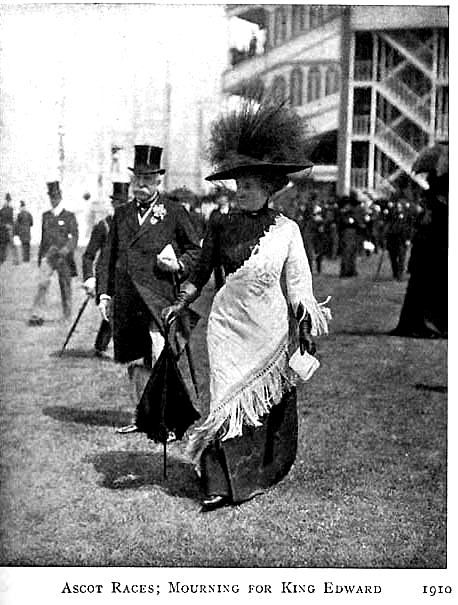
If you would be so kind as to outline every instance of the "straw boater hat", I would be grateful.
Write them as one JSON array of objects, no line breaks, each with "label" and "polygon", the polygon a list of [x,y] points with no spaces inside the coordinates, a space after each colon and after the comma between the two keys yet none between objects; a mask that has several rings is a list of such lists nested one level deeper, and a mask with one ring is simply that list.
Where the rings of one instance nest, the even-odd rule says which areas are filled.
[{"label": "straw boater hat", "polygon": [[311,168],[313,164],[305,158],[304,151],[306,140],[302,118],[283,102],[277,102],[265,95],[259,95],[255,98],[249,97],[241,100],[238,107],[223,114],[213,122],[210,135],[209,152],[209,159],[216,168],[215,172],[205,178],[209,181],[232,179],[247,175],[259,175],[267,178],[284,176]]},{"label": "straw boater hat", "polygon": [[163,149],[159,147],[147,145],[135,145],[134,167],[128,169],[134,172],[134,174],[164,174],[166,170],[160,167],[161,157]]}]

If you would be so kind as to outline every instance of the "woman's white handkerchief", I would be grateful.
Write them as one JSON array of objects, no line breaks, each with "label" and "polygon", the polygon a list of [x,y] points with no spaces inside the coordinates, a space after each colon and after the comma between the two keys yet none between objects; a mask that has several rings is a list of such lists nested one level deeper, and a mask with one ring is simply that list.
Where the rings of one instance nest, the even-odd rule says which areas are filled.
[{"label": "woman's white handkerchief", "polygon": [[320,365],[320,363],[317,358],[305,352],[301,355],[299,347],[291,357],[289,361],[289,365],[292,369],[298,376],[298,377],[304,381],[308,381]]}]

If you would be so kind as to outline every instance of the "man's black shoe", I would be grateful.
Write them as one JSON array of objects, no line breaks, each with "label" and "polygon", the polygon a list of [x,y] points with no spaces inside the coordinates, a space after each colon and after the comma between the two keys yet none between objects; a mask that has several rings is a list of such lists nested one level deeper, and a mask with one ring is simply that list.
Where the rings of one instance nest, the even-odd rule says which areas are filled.
[{"label": "man's black shoe", "polygon": [[225,496],[216,495],[208,498],[203,501],[202,505],[201,512],[209,512],[225,506],[230,503],[229,498]]}]

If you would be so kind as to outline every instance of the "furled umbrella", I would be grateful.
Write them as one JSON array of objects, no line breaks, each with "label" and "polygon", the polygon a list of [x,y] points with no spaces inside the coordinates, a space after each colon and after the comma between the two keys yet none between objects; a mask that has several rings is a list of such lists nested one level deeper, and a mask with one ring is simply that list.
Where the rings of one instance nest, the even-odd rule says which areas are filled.
[{"label": "furled umbrella", "polygon": [[166,448],[168,439],[171,432],[180,440],[186,431],[194,422],[200,418],[200,414],[195,408],[184,380],[176,361],[176,357],[167,337],[163,351],[155,364],[150,378],[146,386],[136,411],[136,424],[139,430],[147,435],[149,439],[163,444],[164,478],[166,478]]}]

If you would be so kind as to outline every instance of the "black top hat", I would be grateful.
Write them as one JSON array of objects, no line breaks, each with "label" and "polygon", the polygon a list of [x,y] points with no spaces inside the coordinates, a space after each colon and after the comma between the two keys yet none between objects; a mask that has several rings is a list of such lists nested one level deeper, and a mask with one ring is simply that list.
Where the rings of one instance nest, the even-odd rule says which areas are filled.
[{"label": "black top hat", "polygon": [[110,196],[112,200],[115,200],[124,202],[128,202],[129,183],[123,182],[113,182],[113,194]]},{"label": "black top hat", "polygon": [[52,197],[53,196],[62,194],[61,193],[60,188],[60,184],[57,180],[53,182],[48,182],[47,185],[48,191],[48,195]]},{"label": "black top hat", "polygon": [[5,200],[9,202],[12,199],[10,194],[8,191],[5,196]]},{"label": "black top hat", "polygon": [[160,168],[161,157],[163,149],[159,147],[144,145],[136,145],[135,150],[134,167],[128,169],[137,174],[165,174],[165,169]]}]

